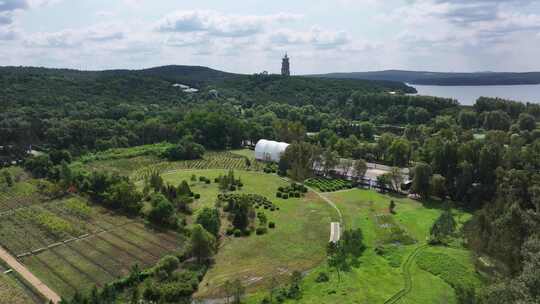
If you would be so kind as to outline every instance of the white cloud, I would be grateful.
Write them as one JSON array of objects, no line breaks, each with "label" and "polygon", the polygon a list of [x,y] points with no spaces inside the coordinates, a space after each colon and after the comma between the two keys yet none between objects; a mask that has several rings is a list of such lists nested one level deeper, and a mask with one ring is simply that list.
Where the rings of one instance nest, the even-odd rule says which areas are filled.
[{"label": "white cloud", "polygon": [[214,11],[197,10],[195,11],[178,11],[170,14],[159,20],[155,28],[158,32],[203,32],[213,36],[234,37],[250,36],[262,32],[264,28],[272,24],[298,20],[302,16],[291,14],[287,14],[283,13],[263,16],[249,15],[227,15]]},{"label": "white cloud", "polygon": [[29,47],[54,48],[69,48],[78,47],[86,43],[96,43],[105,42],[124,39],[126,32],[121,26],[116,24],[104,23],[85,28],[75,29],[66,29],[54,32],[38,32],[27,35],[24,40],[25,45]]},{"label": "white cloud", "polygon": [[286,29],[278,30],[270,35],[270,42],[279,45],[309,45],[318,48],[332,48],[349,43],[351,39],[345,31],[337,31],[323,30],[318,27],[314,27],[309,31],[295,31]]}]

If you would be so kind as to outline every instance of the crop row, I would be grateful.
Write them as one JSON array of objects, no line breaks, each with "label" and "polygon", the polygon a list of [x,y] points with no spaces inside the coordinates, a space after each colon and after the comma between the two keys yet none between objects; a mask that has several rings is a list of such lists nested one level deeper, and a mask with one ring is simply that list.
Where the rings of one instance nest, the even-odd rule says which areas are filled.
[{"label": "crop row", "polygon": [[37,276],[63,296],[71,296],[76,290],[87,291],[95,285],[100,286],[117,278],[128,274],[131,267],[136,264],[142,267],[146,267],[152,265],[165,255],[178,249],[182,241],[175,233],[154,233],[139,223],[135,222],[106,232],[100,233],[44,251],[38,254],[26,256],[23,261]]},{"label": "crop row", "polygon": [[311,187],[314,187],[318,189],[322,192],[330,192],[337,191],[345,189],[349,189],[353,187],[353,185],[351,181],[340,179],[334,179],[315,177],[317,178],[312,178],[305,180],[305,184]]},{"label": "crop row", "polygon": [[163,162],[141,168],[137,170],[131,175],[134,180],[142,180],[149,177],[155,173],[162,173],[166,171],[181,169],[191,169],[195,170],[210,169],[223,169],[252,170],[256,170],[258,171],[262,169],[262,165],[258,162],[252,161],[247,162],[245,157],[228,152],[209,152],[205,154],[203,159],[172,162]]}]

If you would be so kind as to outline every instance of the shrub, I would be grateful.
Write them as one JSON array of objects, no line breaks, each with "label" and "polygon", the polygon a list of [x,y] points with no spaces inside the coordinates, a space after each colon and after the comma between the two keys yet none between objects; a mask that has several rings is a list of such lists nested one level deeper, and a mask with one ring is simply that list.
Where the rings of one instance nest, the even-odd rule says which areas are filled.
[{"label": "shrub", "polygon": [[276,195],[277,198],[281,198],[282,197],[282,193],[281,192],[277,192]]},{"label": "shrub", "polygon": [[271,229],[275,229],[276,226],[274,222],[269,222],[268,227]]},{"label": "shrub", "polygon": [[288,199],[289,197],[289,195],[287,194],[283,194],[282,197],[284,199]]},{"label": "shrub", "polygon": [[210,184],[212,182],[208,179],[206,179],[205,182],[206,184]]},{"label": "shrub", "polygon": [[279,187],[278,188],[279,193],[280,192],[284,192],[284,188],[281,186]]},{"label": "shrub", "polygon": [[230,191],[236,191],[236,186],[232,185],[230,185],[229,190]]},{"label": "shrub", "polygon": [[315,282],[320,283],[324,282],[328,282],[329,281],[329,277],[327,273],[325,272],[320,272],[315,280]]},{"label": "shrub", "polygon": [[228,229],[227,227],[226,234],[226,235],[230,236],[234,234],[235,230],[234,227],[229,227]]},{"label": "shrub", "polygon": [[267,228],[265,227],[260,227],[256,228],[256,234],[258,235],[262,235],[267,233]]},{"label": "shrub", "polygon": [[249,229],[248,229],[244,231],[243,234],[243,235],[247,237],[251,235],[252,231]]},{"label": "shrub", "polygon": [[294,193],[294,197],[299,198],[300,197],[300,193],[298,192],[294,192],[293,195]]},{"label": "shrub", "polygon": [[[199,179],[200,182],[204,182],[206,179],[206,177],[202,176],[200,176]],[[192,178],[193,181],[195,176],[195,175],[193,175]]]},{"label": "shrub", "polygon": [[235,237],[241,237],[243,235],[242,231],[238,229],[234,229],[234,232],[233,233]]},{"label": "shrub", "polygon": [[195,193],[194,195],[194,199],[200,199],[201,195],[199,193]]}]

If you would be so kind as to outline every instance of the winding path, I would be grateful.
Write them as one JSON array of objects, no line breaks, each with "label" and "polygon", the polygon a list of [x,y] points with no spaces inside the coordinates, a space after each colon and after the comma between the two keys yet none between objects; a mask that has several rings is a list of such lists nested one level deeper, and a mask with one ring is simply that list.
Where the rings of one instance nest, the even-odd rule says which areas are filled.
[{"label": "winding path", "polygon": [[40,293],[48,300],[52,301],[54,303],[60,303],[60,298],[58,294],[57,294],[35,276],[23,265],[19,261],[0,246],[0,257],[9,267],[15,271],[24,278],[24,280],[34,287]]},{"label": "winding path", "polygon": [[421,251],[429,245],[425,244],[420,246],[419,246],[409,255],[405,261],[402,266],[402,273],[404,277],[404,287],[399,291],[391,297],[384,302],[384,304],[392,304],[396,303],[409,293],[411,292],[412,288],[412,280],[410,270],[416,258]]}]

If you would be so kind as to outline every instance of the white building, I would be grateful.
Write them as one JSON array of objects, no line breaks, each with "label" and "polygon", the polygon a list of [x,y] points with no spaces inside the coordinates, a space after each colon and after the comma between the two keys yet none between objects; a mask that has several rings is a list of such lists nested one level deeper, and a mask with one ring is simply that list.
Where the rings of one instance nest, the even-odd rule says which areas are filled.
[{"label": "white building", "polygon": [[281,156],[285,151],[289,145],[289,144],[282,142],[271,141],[262,139],[257,142],[255,149],[255,157],[257,160],[266,161],[279,162]]}]

